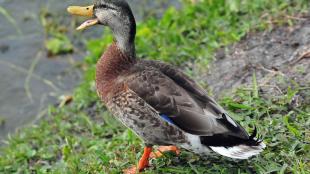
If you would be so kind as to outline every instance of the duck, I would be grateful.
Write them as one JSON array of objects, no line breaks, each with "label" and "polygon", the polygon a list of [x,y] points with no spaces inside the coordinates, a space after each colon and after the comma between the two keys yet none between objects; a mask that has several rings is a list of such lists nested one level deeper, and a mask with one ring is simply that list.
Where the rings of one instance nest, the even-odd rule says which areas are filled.
[{"label": "duck", "polygon": [[[94,4],[89,6],[71,6],[67,9],[70,14],[80,16],[88,17],[88,19],[79,26],[76,30],[83,30],[92,26],[101,25],[108,27],[112,32],[114,40],[99,59],[96,66],[96,87],[98,95],[109,111],[115,117],[123,124],[134,132],[143,140],[144,146],[144,150],[140,160],[136,165],[124,170],[124,174],[131,174],[140,172],[149,166],[149,159],[160,156],[165,152],[169,151],[179,154],[182,149],[204,156],[214,153],[231,158],[238,159],[247,159],[262,152],[266,146],[258,134],[256,128],[251,135],[238,123],[212,98],[207,93],[198,83],[174,66],[160,61],[140,59],[136,56],[135,44],[136,32],[136,22],[132,11],[128,3],[124,0],[96,0]],[[153,146],[158,147],[158,150],[153,152]]]}]

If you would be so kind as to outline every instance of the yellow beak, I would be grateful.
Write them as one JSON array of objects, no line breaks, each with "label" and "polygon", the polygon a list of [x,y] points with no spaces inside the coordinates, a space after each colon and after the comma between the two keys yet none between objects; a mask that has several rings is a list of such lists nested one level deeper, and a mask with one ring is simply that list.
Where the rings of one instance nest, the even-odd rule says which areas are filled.
[{"label": "yellow beak", "polygon": [[[94,9],[93,11],[94,5],[89,5],[91,6],[80,7],[82,6],[69,6],[67,9],[68,12],[73,15],[89,17],[93,17],[94,15]],[[86,21],[78,27],[77,26],[77,30],[83,30],[91,26],[95,25],[99,23],[99,20],[95,18],[96,19],[91,19]]]}]

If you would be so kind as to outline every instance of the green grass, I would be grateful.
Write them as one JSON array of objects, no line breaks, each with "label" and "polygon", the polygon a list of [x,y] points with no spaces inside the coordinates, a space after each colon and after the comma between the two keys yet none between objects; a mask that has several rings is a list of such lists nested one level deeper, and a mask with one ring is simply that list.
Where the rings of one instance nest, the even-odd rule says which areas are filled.
[{"label": "green grass", "polygon": [[[84,80],[74,93],[74,101],[70,105],[62,107],[49,107],[48,116],[35,125],[21,130],[9,138],[6,146],[0,148],[0,173],[106,173],[110,174],[119,173],[125,168],[135,164],[139,158],[143,147],[139,138],[132,132],[126,129],[115,120],[104,108],[96,95],[94,81],[96,61],[106,46],[112,42],[112,36],[107,31],[102,39],[89,41],[88,46],[90,54],[85,60],[87,68]],[[280,0],[227,1],[221,0],[215,1],[207,0],[196,5],[185,3],[183,8],[179,10],[170,7],[161,19],[148,19],[138,24],[137,45],[137,52],[140,57],[163,60],[178,65],[184,65],[194,62],[203,68],[211,61],[215,50],[239,40],[251,29],[269,29],[273,26],[265,19],[275,19],[277,25],[285,23],[292,23],[284,16],[301,12],[310,7],[307,0],[286,1]],[[257,125],[268,147],[260,156],[244,161],[235,161],[220,157],[208,157],[204,159],[185,150],[179,158],[169,154],[163,158],[151,161],[152,167],[144,173],[162,173],[181,174],[193,173],[197,174],[210,173],[309,173],[310,169],[309,143],[310,107],[306,106],[291,107],[292,96],[304,90],[296,86],[291,86],[283,96],[270,96],[270,98],[263,98],[259,92],[255,76],[253,76],[253,86],[236,90],[232,96],[221,99],[221,103],[249,132],[252,125]],[[192,71],[185,68],[186,72],[191,75]]]},{"label": "green grass", "polygon": [[[49,116],[36,126],[26,128],[10,138],[8,146],[3,148],[0,160],[0,173],[70,173],[119,173],[125,168],[136,163],[141,154],[142,146],[140,141],[131,131],[127,130],[109,115],[100,104],[96,103],[88,107],[79,107],[77,102],[63,108],[49,108]],[[203,161],[197,156],[188,152],[183,152],[180,157],[169,156],[152,161],[153,168],[148,169],[145,173],[249,173],[257,173],[306,173],[310,170],[309,161],[309,153],[310,147],[309,143],[310,107],[301,106],[292,110],[288,107],[291,100],[287,95],[266,99],[259,97],[255,97],[256,90],[250,90],[238,89],[233,97],[224,98],[221,103],[231,112],[233,117],[249,130],[251,125],[257,125],[268,147],[261,155],[250,160],[238,162],[223,158],[209,157]],[[298,88],[293,92],[298,92]]]}]

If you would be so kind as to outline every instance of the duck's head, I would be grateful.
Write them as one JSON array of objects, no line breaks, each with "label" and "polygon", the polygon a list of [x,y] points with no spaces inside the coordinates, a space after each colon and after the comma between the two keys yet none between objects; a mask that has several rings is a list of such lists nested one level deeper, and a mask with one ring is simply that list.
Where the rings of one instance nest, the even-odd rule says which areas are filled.
[{"label": "duck's head", "polygon": [[76,30],[83,30],[89,27],[96,25],[101,25],[108,26],[112,31],[116,41],[117,46],[125,53],[130,55],[128,56],[134,56],[135,52],[134,43],[136,31],[136,25],[134,16],[128,3],[124,0],[95,0],[95,4],[93,5],[83,7],[79,6],[72,6],[68,7],[68,12],[73,15],[83,16],[91,18],[80,25]]}]

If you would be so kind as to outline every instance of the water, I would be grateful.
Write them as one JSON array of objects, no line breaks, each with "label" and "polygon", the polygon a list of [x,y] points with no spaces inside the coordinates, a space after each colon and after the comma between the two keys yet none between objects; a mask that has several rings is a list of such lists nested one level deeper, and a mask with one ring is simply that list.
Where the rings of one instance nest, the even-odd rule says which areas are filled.
[{"label": "water", "polygon": [[[65,13],[67,5],[89,5],[83,0],[68,0],[64,1],[56,0],[0,0],[0,7],[4,8],[12,18],[7,18],[0,12],[0,140],[12,133],[18,128],[32,123],[36,120],[40,119],[44,114],[48,105],[57,103],[60,95],[70,95],[74,87],[80,82],[82,75],[81,70],[74,66],[77,62],[81,61],[84,56],[85,50],[83,47],[85,40],[93,38],[101,37],[102,28],[96,27],[83,33],[82,37],[75,37],[77,34],[74,30],[73,25],[69,25],[72,17]],[[46,35],[42,26],[39,13],[42,9],[46,9],[56,17],[61,18],[61,22],[68,24],[69,35],[74,37],[74,45],[80,45],[79,51],[72,54],[59,56],[48,58],[44,46]],[[148,16],[153,15],[160,16],[164,9],[170,5],[179,6],[178,0],[162,1],[138,0],[129,1],[138,20],[140,20]]]}]

